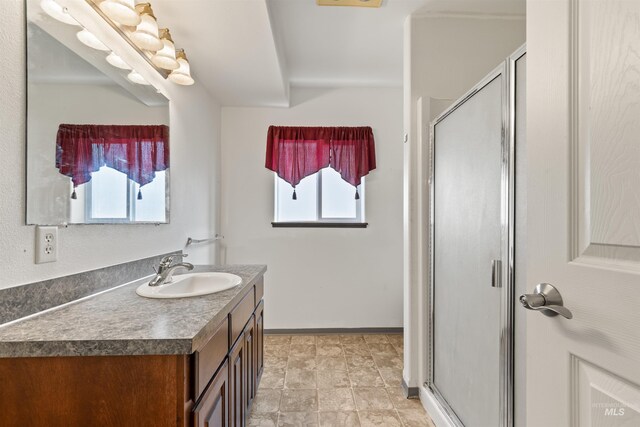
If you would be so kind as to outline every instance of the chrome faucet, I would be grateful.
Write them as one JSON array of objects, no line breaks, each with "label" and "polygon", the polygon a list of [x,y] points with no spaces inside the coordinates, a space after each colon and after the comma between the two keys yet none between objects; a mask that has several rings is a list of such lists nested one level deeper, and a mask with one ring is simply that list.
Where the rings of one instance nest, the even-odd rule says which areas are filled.
[{"label": "chrome faucet", "polygon": [[159,286],[171,283],[173,279],[171,279],[176,269],[180,268],[184,268],[189,271],[194,269],[194,267],[191,263],[183,262],[172,264],[176,257],[184,258],[188,256],[187,254],[176,254],[163,257],[160,263],[153,279],[149,282],[148,286]]}]

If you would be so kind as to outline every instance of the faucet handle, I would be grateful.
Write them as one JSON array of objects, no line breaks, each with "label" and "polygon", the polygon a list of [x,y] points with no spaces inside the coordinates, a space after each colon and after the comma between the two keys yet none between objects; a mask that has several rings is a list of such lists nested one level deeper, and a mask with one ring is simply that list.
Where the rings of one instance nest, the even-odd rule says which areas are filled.
[{"label": "faucet handle", "polygon": [[164,265],[168,266],[173,262],[174,258],[179,257],[184,258],[188,257],[188,254],[173,254],[165,256],[161,259],[160,264],[160,265]]}]

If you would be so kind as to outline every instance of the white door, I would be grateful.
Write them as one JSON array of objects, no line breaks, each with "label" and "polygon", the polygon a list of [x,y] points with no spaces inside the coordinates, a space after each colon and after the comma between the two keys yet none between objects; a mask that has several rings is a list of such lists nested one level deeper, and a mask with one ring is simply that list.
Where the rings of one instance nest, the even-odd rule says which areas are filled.
[{"label": "white door", "polygon": [[640,0],[529,0],[527,6],[527,87],[528,211],[527,288],[530,293],[536,284],[546,281],[557,288],[574,318],[548,317],[537,311],[527,312],[526,409],[527,427],[580,426],[640,426]]}]

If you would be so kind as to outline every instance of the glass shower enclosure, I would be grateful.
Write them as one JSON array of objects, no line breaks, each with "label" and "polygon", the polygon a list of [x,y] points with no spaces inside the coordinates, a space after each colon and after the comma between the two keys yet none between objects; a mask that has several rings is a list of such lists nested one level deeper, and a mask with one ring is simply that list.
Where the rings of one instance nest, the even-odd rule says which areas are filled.
[{"label": "glass shower enclosure", "polygon": [[430,227],[430,372],[427,386],[452,424],[466,427],[513,426],[514,277],[515,169],[515,102],[516,62],[525,54],[522,48],[518,53],[494,70],[463,97],[434,120],[431,126]]}]

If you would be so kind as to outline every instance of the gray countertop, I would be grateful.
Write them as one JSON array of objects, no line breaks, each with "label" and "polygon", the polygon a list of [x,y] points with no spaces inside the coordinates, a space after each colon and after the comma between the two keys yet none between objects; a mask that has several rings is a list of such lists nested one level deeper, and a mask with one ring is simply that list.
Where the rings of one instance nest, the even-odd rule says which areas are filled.
[{"label": "gray countertop", "polygon": [[80,301],[29,317],[0,327],[0,357],[89,356],[108,355],[183,354],[189,354],[200,348],[212,335],[217,327],[240,300],[248,288],[256,283],[267,269],[265,265],[231,265],[227,266],[198,266],[193,272],[217,271],[236,274],[243,279],[241,284],[229,290],[206,296],[176,299],[150,299],[137,296],[135,289],[149,279],[144,278],[129,284]]}]

